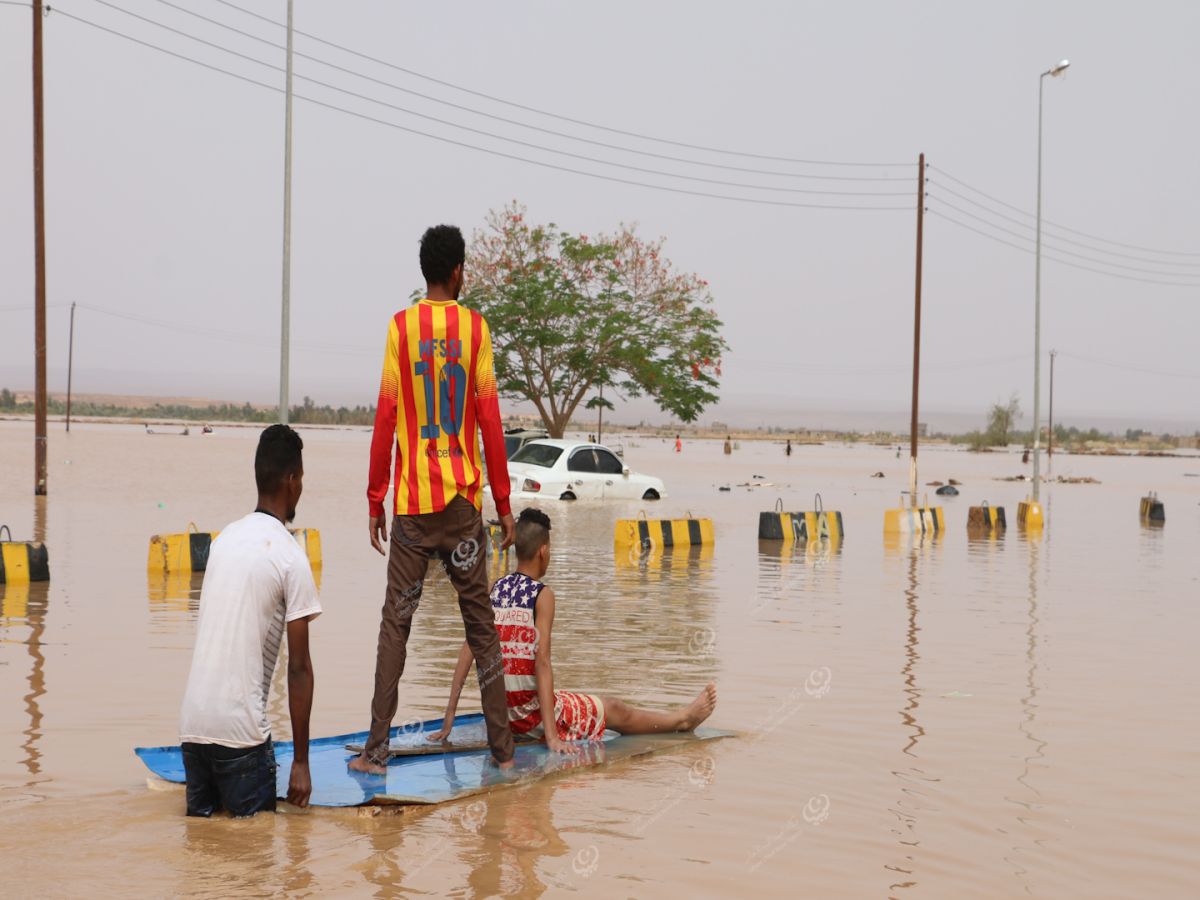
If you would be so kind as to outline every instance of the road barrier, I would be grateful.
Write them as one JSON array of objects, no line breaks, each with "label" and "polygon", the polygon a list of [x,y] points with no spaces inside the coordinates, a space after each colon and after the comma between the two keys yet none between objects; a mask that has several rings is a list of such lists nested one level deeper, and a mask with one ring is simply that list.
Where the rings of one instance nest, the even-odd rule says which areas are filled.
[{"label": "road barrier", "polygon": [[758,536],[760,540],[781,540],[785,545],[804,544],[816,540],[841,541],[844,537],[843,517],[840,511],[824,511],[820,495],[816,494],[814,502],[815,510],[800,512],[784,512],[782,498],[778,499],[774,511],[760,512]]},{"label": "road barrier", "polygon": [[1165,522],[1165,507],[1162,501],[1159,500],[1156,492],[1151,492],[1146,496],[1141,498],[1140,503],[1140,518],[1145,522],[1151,524],[1161,524]]},{"label": "road barrier", "polygon": [[1006,519],[1005,510],[1003,506],[994,507],[990,506],[986,500],[979,506],[969,507],[967,523],[968,533],[989,532],[1001,532],[1006,530]]},{"label": "road barrier", "polygon": [[[202,572],[206,570],[211,547],[220,532],[201,532],[194,523],[189,523],[188,530],[183,533],[155,535],[150,538],[147,567],[148,571],[173,573]],[[288,530],[305,553],[314,571],[320,568],[323,560],[319,530],[310,528]]]},{"label": "road barrier", "polygon": [[896,509],[886,509],[884,517],[884,534],[892,534],[925,536],[928,535],[940,535],[945,529],[944,510],[940,507],[930,507],[926,499],[924,506],[901,507]]},{"label": "road barrier", "polygon": [[614,547],[619,548],[636,547],[660,549],[664,548],[709,545],[714,544],[714,532],[712,520],[707,518],[693,518],[690,513],[686,519],[646,519],[643,511],[637,519],[617,519],[614,529]]},{"label": "road barrier", "polygon": [[[0,584],[23,584],[31,582],[46,581],[50,579],[47,548],[43,542],[29,542],[13,541],[9,527],[5,525],[0,527]],[[3,539],[6,534],[9,540]]]}]

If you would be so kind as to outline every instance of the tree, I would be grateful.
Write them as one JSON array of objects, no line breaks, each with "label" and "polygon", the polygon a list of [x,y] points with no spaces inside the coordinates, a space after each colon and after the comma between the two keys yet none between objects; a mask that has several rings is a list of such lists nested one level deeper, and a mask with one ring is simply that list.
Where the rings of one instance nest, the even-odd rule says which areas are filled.
[{"label": "tree", "polygon": [[687,422],[695,421],[707,405],[716,401],[721,356],[726,347],[706,282],[694,274],[677,272],[662,254],[663,241],[644,241],[631,226],[621,225],[613,235],[570,235],[553,224],[530,225],[524,207],[514,202],[500,211],[489,212],[484,229],[474,235],[469,249],[464,302],[484,314],[491,328],[498,388],[503,395],[532,401],[551,436],[561,437],[574,412],[593,387],[607,384],[632,397],[648,395],[664,410]]},{"label": "tree", "polygon": [[1017,420],[1022,416],[1017,395],[1014,393],[1006,404],[998,402],[992,406],[989,416],[988,428],[985,435],[988,446],[1006,446],[1009,442],[1009,438]]}]

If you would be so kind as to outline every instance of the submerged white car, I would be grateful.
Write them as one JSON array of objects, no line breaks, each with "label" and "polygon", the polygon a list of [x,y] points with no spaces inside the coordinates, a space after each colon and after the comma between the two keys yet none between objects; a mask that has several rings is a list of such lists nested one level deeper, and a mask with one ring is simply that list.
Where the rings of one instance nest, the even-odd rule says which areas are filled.
[{"label": "submerged white car", "polygon": [[636,499],[655,500],[666,496],[664,485],[660,479],[630,471],[610,449],[599,444],[551,439],[538,439],[526,443],[508,461],[512,501],[526,501],[545,499]]}]

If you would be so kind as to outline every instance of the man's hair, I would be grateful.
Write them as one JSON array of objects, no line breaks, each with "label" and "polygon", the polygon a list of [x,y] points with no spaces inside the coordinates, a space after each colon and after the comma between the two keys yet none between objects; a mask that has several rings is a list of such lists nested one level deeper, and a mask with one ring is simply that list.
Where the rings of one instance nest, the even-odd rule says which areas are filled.
[{"label": "man's hair", "polygon": [[526,508],[521,513],[516,524],[516,533],[515,544],[518,560],[525,561],[532,559],[542,547],[549,542],[551,526],[550,518],[543,512],[535,508]]},{"label": "man's hair", "polygon": [[261,433],[255,457],[255,477],[258,490],[261,495],[271,495],[279,489],[285,477],[302,469],[302,440],[298,433],[285,424],[276,424],[268,427]]},{"label": "man's hair", "polygon": [[444,224],[427,228],[420,241],[420,267],[428,284],[443,285],[448,283],[453,269],[465,262],[465,242],[459,227]]}]

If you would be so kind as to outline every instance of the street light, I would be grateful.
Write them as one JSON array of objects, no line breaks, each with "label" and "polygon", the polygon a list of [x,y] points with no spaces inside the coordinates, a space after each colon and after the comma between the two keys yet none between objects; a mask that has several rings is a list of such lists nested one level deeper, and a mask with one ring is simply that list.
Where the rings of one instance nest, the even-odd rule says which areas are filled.
[{"label": "street light", "polygon": [[1063,59],[1048,70],[1042,73],[1039,80],[1038,138],[1036,235],[1035,270],[1035,348],[1033,421],[1034,433],[1033,462],[1033,485],[1032,498],[1035,505],[1039,498],[1040,476],[1040,287],[1041,255],[1042,159],[1042,117],[1044,80],[1046,76],[1056,77],[1064,73],[1070,64],[1069,60]]}]

